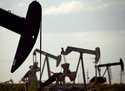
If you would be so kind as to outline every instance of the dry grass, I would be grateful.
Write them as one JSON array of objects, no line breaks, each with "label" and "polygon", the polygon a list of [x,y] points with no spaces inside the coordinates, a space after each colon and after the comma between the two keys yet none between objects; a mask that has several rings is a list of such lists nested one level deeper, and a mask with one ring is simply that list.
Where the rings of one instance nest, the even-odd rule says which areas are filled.
[{"label": "dry grass", "polygon": [[105,84],[105,85],[96,86],[95,88],[91,89],[91,91],[125,91],[125,84],[115,84],[109,85]]},{"label": "dry grass", "polygon": [[0,91],[26,91],[24,89],[24,85],[22,84],[0,84]]},{"label": "dry grass", "polygon": [[[103,85],[97,86],[91,89],[90,91],[125,91],[125,84],[117,84],[109,85],[105,84]],[[0,91],[25,91],[24,84],[13,84],[15,85],[9,84],[0,84]],[[52,89],[48,89],[51,91],[51,90],[54,91]],[[66,91],[67,91],[67,90],[66,89]],[[69,90],[68,89],[68,91],[69,91]],[[77,89],[77,91],[78,91],[78,90]]]}]

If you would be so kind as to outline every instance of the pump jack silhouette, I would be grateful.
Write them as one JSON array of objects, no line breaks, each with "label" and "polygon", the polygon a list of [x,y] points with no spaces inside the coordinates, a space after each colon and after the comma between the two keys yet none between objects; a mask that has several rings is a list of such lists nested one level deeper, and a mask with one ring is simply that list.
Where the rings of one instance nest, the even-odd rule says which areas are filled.
[{"label": "pump jack silhouette", "polygon": [[39,31],[41,20],[41,10],[42,12],[41,6],[37,1],[33,1],[29,6],[28,9],[27,14],[25,18],[23,17],[18,16],[13,14],[12,13],[0,8],[0,26],[1,26],[8,29],[21,35],[16,53],[14,59],[11,70],[12,73],[23,63],[30,53],[36,41]]},{"label": "pump jack silhouette", "polygon": [[[109,84],[111,84],[111,68],[110,70],[111,66],[117,66],[117,65],[121,66],[121,72],[120,76],[121,74],[120,79],[120,84],[122,80],[122,76],[124,71],[124,63],[122,59],[123,58],[120,58],[120,62],[111,63],[103,64],[99,64],[95,66],[95,67],[98,72],[99,76],[101,76],[101,68],[106,68],[102,76],[103,78],[107,71],[108,75]],[[97,75],[96,74],[96,76],[97,76]]]},{"label": "pump jack silhouette", "polygon": [[76,76],[77,74],[80,62],[81,61],[82,70],[83,78],[84,85],[85,89],[85,91],[87,91],[87,86],[86,82],[85,71],[83,58],[83,54],[88,54],[95,55],[95,63],[96,65],[99,61],[100,57],[100,48],[98,47],[95,48],[95,50],[92,50],[80,48],[68,46],[65,51],[62,49],[62,53],[63,55],[67,55],[73,51],[76,52],[80,53],[79,61],[78,62],[76,70]]}]

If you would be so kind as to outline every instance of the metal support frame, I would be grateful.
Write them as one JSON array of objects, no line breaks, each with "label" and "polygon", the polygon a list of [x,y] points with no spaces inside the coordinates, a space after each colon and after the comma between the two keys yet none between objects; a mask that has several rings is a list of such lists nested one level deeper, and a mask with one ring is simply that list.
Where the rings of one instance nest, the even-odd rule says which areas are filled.
[{"label": "metal support frame", "polygon": [[108,74],[109,84],[111,84],[111,71],[110,67],[107,66],[106,68],[108,72]]},{"label": "metal support frame", "polygon": [[48,77],[50,77],[51,76],[50,71],[50,67],[48,59],[48,56],[46,56],[44,60],[44,61],[41,73],[41,80],[42,78],[43,72],[45,67],[45,63],[47,63],[47,65]]},{"label": "metal support frame", "polygon": [[83,53],[81,51],[79,59],[76,70],[76,75],[78,73],[78,69],[80,64],[80,60],[81,62],[82,69],[83,79],[85,89],[85,91],[87,91],[86,79],[85,75],[85,71],[83,58]]},{"label": "metal support frame", "polygon": [[[41,22],[41,24],[40,24],[40,52],[42,50],[42,22]],[[43,76],[41,75],[41,63],[42,63],[41,60],[42,59],[42,55],[40,54],[40,79],[39,80],[41,81],[41,76]],[[42,21],[42,20],[41,20]]]},{"label": "metal support frame", "polygon": [[[110,66],[105,66],[106,68],[103,74],[102,75],[104,77],[107,71],[108,76],[109,84],[111,84],[111,70]],[[98,71],[98,75],[101,76],[101,70],[100,68],[96,66],[96,71]],[[96,74],[96,76],[97,76],[97,75]]]}]

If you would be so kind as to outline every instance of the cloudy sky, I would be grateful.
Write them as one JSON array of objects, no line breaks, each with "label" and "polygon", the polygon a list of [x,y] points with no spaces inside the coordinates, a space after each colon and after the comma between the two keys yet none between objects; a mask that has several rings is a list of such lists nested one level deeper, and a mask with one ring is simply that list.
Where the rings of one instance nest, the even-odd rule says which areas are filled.
[{"label": "cloudy sky", "polygon": [[[60,54],[61,48],[62,47],[66,48],[67,46],[71,46],[78,47],[86,49],[90,49],[94,50],[97,46],[101,48],[101,56],[100,63],[114,62],[118,62],[120,57],[124,60],[125,60],[125,45],[124,41],[125,37],[125,1],[123,0],[37,0],[41,4],[43,8],[42,23],[43,35],[42,48],[46,51],[52,53],[56,55]],[[24,63],[15,73],[11,74],[10,71],[13,60],[16,50],[20,36],[2,27],[0,27],[0,39],[1,43],[0,52],[0,75],[1,73],[0,81],[2,82],[8,80],[12,78],[15,81],[19,81],[28,69],[29,65],[32,64],[32,51],[30,55]],[[0,8],[6,9],[7,10],[11,10],[11,12],[17,15],[24,17],[26,16],[26,14],[28,6],[33,0],[14,0],[10,2],[9,0],[1,0],[0,3]],[[86,72],[88,71],[90,78],[95,75],[94,74],[94,66],[92,62],[94,61],[94,56],[89,55],[85,55],[85,66]],[[71,63],[71,70],[75,70],[75,69],[79,55],[74,53],[71,54],[67,56],[66,57],[68,62]],[[112,67],[112,74],[113,82],[119,82],[120,67],[118,66],[116,67]],[[60,68],[56,68],[52,64],[51,67],[54,72],[62,70]],[[80,81],[81,77],[80,71],[78,74],[77,81]],[[39,38],[34,48],[39,48]],[[125,79],[124,77],[124,81],[125,83]]]}]

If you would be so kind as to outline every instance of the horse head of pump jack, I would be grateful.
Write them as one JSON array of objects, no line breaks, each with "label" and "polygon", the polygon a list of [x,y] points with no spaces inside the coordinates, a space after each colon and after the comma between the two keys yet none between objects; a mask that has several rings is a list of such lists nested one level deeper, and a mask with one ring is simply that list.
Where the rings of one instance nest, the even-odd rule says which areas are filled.
[{"label": "horse head of pump jack", "polygon": [[41,6],[37,1],[33,1],[33,3],[32,1],[28,8],[27,14],[25,18],[23,17],[17,16],[5,10],[0,8],[0,26],[4,27],[8,29],[21,35],[16,53],[14,59],[11,70],[12,73],[23,63],[30,53],[36,41],[39,31],[41,20],[41,10],[42,12]]}]

